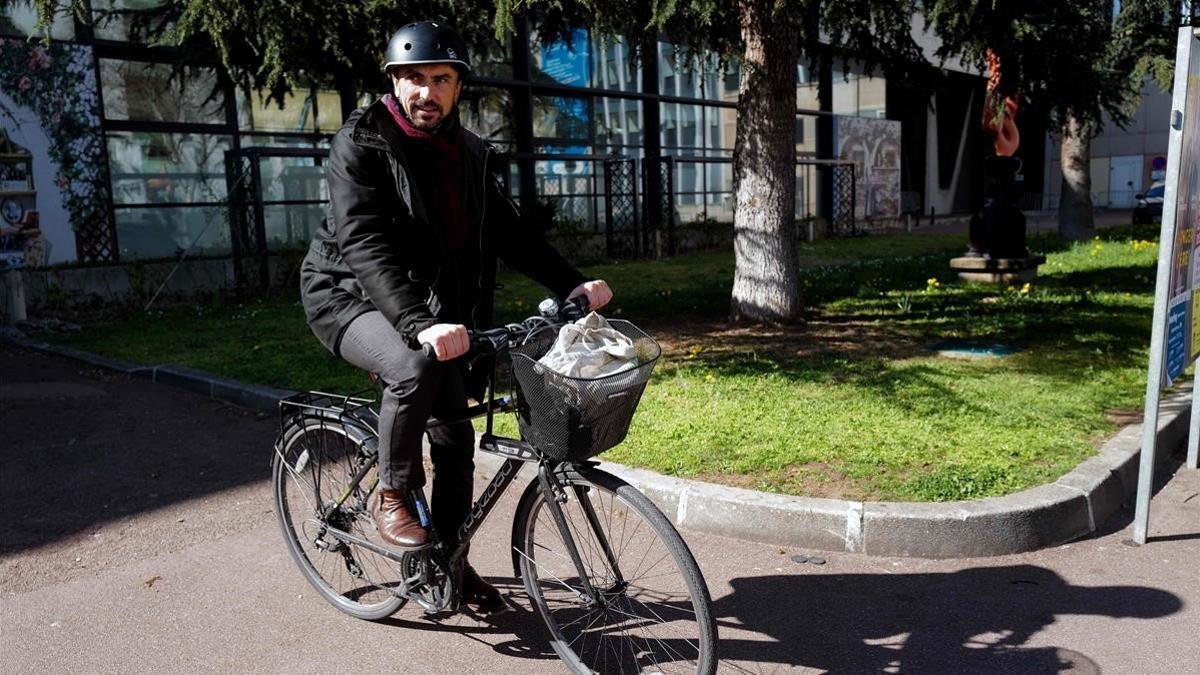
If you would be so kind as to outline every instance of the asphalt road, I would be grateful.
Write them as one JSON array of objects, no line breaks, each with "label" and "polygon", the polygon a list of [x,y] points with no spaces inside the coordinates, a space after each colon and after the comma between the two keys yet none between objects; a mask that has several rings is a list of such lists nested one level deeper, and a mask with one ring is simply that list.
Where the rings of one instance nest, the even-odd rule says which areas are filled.
[{"label": "asphalt road", "polygon": [[[507,534],[517,491],[505,497],[476,540],[474,562],[479,571],[503,587],[519,609],[485,621],[461,614],[436,623],[407,608],[394,618],[373,624],[345,617],[319,599],[293,566],[276,528],[267,478],[275,420],[168,387],[112,375],[66,360],[0,345],[0,601],[0,662],[6,672],[335,672],[522,673],[563,672],[510,571]],[[1200,672],[1200,472],[1179,471],[1154,498],[1150,545],[1127,547],[1130,514],[1122,512],[1099,537],[1041,552],[996,558],[934,561],[819,552],[825,565],[796,564],[790,556],[812,553],[684,532],[708,580],[719,622],[723,672],[1056,672],[1163,673]]]}]

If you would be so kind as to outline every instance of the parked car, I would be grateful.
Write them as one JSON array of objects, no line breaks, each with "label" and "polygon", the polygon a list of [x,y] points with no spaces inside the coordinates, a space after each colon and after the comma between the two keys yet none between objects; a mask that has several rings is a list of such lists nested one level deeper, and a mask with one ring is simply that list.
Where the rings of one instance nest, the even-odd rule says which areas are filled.
[{"label": "parked car", "polygon": [[1133,212],[1133,224],[1149,224],[1160,223],[1163,215],[1163,208],[1165,184],[1160,181],[1152,184],[1150,188],[1146,193],[1136,195],[1137,203]]}]

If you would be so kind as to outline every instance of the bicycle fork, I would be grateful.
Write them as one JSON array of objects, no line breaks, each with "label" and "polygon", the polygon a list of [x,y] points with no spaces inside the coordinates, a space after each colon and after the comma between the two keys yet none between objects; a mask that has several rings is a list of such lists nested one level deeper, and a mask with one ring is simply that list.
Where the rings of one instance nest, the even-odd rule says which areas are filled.
[{"label": "bicycle fork", "polygon": [[538,479],[548,508],[570,556],[583,588],[583,594],[590,605],[595,605],[603,602],[606,595],[623,592],[627,585],[611,547],[588,495],[586,487],[578,485],[572,486],[574,492],[590,528],[606,558],[614,577],[614,585],[605,589],[596,589],[591,580],[592,575],[582,559],[579,548],[562,507],[568,501],[567,493],[550,468],[545,464],[540,464],[538,474]]}]

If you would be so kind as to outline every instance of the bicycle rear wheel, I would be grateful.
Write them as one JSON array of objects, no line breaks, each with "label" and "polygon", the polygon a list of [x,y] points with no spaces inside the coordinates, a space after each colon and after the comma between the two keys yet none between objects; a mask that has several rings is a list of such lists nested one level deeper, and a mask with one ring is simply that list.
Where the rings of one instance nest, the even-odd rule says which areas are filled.
[{"label": "bicycle rear wheel", "polygon": [[345,613],[360,619],[375,620],[389,616],[405,605],[406,599],[395,594],[403,577],[398,564],[374,552],[338,539],[329,532],[331,527],[375,543],[381,543],[367,508],[369,480],[364,478],[338,506],[337,501],[347,490],[352,478],[361,467],[375,461],[376,453],[367,443],[374,435],[356,426],[318,418],[305,418],[287,428],[274,458],[272,471],[276,509],[288,549],[304,576],[323,598]]},{"label": "bicycle rear wheel", "polygon": [[[708,589],[689,549],[669,521],[643,494],[620,479],[602,471],[582,468],[557,473],[568,500],[560,505],[569,534],[565,539],[538,483],[531,484],[523,497],[514,521],[514,548],[519,570],[532,603],[550,631],[552,647],[575,673],[714,673],[716,664],[716,631]],[[589,598],[569,548],[573,545],[596,594]]]}]

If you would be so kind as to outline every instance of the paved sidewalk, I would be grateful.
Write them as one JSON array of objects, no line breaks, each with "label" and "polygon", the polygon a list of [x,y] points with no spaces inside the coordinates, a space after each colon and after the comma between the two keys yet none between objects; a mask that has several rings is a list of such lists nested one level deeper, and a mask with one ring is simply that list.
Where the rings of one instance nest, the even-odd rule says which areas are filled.
[{"label": "paved sidewalk", "polygon": [[[1093,534],[1136,493],[1142,426],[1129,425],[1105,443],[1097,454],[1054,482],[1000,497],[942,503],[866,502],[772,494],[678,478],[609,463],[601,465],[641,489],[679,527],[770,544],[811,547],[819,550],[932,558],[999,555],[1035,550],[1072,541]],[[176,365],[139,366],[68,348],[28,341],[18,334],[9,336],[15,343],[112,371],[188,390],[214,399],[275,415],[279,399],[293,392],[245,384]],[[1170,453],[1184,442],[1191,410],[1189,386],[1163,400],[1160,412],[1156,474],[1170,464]],[[481,453],[477,463],[485,473],[494,473],[503,462],[499,457]]]},{"label": "paved sidewalk", "polygon": [[[474,560],[482,573],[505,586],[520,609],[485,623],[460,615],[438,624],[407,611],[387,622],[367,623],[344,617],[318,599],[291,564],[275,527],[266,472],[275,420],[194,393],[0,344],[0,419],[7,436],[0,450],[0,599],[0,652],[8,672],[311,672],[562,673],[511,574],[506,538],[516,493],[507,495],[481,533]],[[1128,548],[1130,513],[1119,511],[1096,538],[1033,553],[978,559],[925,560],[830,553],[824,565],[796,564],[790,556],[814,551],[754,543],[683,530],[709,582],[720,624],[722,672],[1052,672],[1175,673],[1193,671],[1200,658],[1195,629],[1200,623],[1200,472],[1181,471],[1155,496],[1150,544]]]}]

